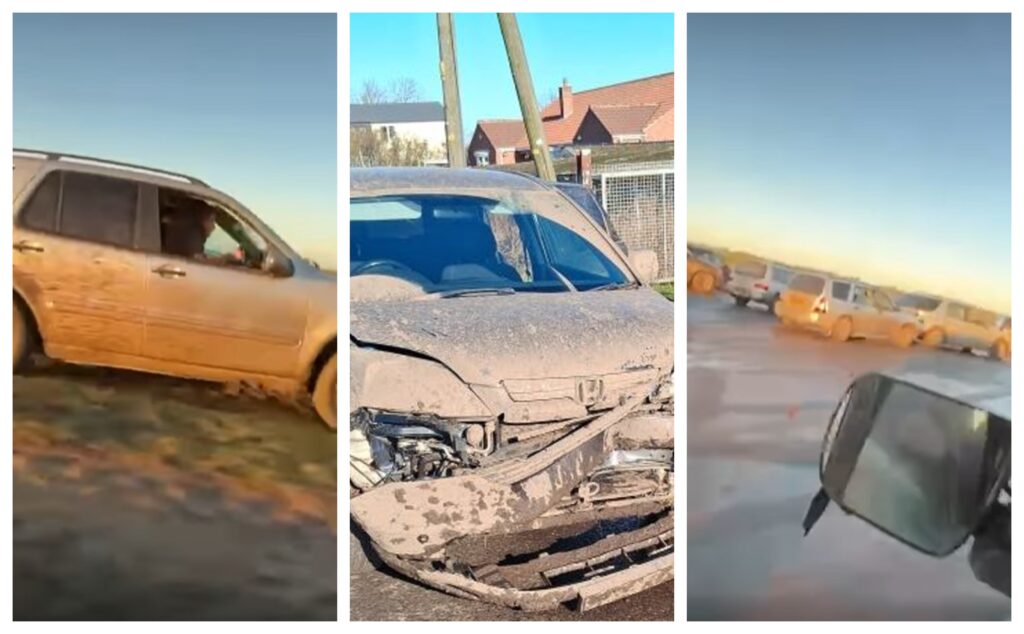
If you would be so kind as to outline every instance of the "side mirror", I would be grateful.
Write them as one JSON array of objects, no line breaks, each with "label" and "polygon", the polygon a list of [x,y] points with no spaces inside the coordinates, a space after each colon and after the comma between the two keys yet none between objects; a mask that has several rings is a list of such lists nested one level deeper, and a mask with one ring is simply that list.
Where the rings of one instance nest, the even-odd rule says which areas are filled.
[{"label": "side mirror", "polygon": [[265,256],[263,266],[264,270],[273,276],[283,278],[292,276],[294,273],[294,266],[291,261],[271,245]]},{"label": "side mirror", "polygon": [[638,250],[629,252],[628,257],[631,268],[635,271],[642,283],[648,284],[654,281],[657,277],[659,270],[659,264],[657,254],[651,250]]},{"label": "side mirror", "polygon": [[882,374],[868,374],[854,381],[840,402],[827,429],[820,459],[820,477],[825,498],[819,493],[804,523],[808,532],[830,498],[841,508],[915,548],[933,556],[945,556],[956,550],[982,523],[1010,476],[1010,422],[994,413]]}]

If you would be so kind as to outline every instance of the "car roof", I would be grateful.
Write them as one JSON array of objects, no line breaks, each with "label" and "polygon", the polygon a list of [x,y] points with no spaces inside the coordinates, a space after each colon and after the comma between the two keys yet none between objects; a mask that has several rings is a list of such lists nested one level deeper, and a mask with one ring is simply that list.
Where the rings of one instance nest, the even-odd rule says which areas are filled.
[{"label": "car roof", "polygon": [[181,173],[168,170],[104,158],[59,152],[20,148],[13,148],[13,157],[15,162],[33,162],[43,165],[56,165],[70,167],[77,170],[92,171],[97,173],[124,177],[159,184],[170,184],[177,185],[186,184],[203,187],[210,187],[207,183],[195,177]]},{"label": "car roof", "polygon": [[931,355],[909,361],[905,365],[880,372],[880,374],[908,383],[979,409],[983,409],[1008,420],[1011,418],[1011,369],[1007,364],[986,359],[964,359],[957,355]]},{"label": "car roof", "polygon": [[497,189],[521,191],[541,191],[550,189],[544,182],[534,177],[514,172],[474,168],[421,167],[384,167],[362,168],[355,167],[350,169],[350,187],[352,194],[366,193],[384,190],[408,190],[413,191],[427,189],[433,190],[442,189]]}]

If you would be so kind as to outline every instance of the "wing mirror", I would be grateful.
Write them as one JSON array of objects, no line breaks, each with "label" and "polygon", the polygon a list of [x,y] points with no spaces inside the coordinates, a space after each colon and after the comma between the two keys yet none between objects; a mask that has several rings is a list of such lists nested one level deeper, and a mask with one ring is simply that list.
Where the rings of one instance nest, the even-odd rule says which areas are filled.
[{"label": "wing mirror", "polygon": [[1010,477],[1010,421],[988,411],[885,375],[872,373],[856,379],[842,398],[826,431],[820,459],[821,490],[814,500],[803,524],[806,534],[831,502],[888,534],[925,553],[941,557],[956,551],[982,524]]},{"label": "wing mirror", "polygon": [[275,277],[283,278],[292,276],[294,273],[294,266],[290,259],[283,255],[279,250],[272,246],[270,246],[265,256],[263,264],[264,271]]},{"label": "wing mirror", "polygon": [[630,265],[633,270],[644,284],[649,284],[656,280],[659,270],[659,264],[657,254],[652,250],[635,250],[628,253],[628,258]]}]

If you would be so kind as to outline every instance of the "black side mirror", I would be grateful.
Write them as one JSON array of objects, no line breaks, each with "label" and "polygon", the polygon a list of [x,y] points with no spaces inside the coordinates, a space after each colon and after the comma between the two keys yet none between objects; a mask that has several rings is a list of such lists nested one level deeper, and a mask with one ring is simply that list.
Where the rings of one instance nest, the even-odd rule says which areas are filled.
[{"label": "black side mirror", "polygon": [[899,379],[873,373],[858,378],[845,393],[833,415],[823,442],[819,471],[822,489],[810,507],[804,528],[809,531],[830,499],[843,509],[914,548],[934,556],[945,556],[957,550],[982,524],[1010,476],[1010,422],[993,413]]},{"label": "black side mirror", "polygon": [[290,259],[286,257],[274,247],[270,246],[264,258],[263,266],[263,270],[275,277],[283,278],[292,276],[294,273],[294,266]]}]

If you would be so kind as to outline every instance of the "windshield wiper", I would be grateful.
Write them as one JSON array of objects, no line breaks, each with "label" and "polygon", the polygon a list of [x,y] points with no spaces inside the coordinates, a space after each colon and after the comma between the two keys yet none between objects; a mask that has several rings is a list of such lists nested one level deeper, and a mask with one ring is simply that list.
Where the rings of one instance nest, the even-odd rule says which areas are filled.
[{"label": "windshield wiper", "polygon": [[618,282],[601,285],[587,290],[587,292],[598,291],[613,290],[630,289],[637,288],[641,285],[636,281],[632,282]]},{"label": "windshield wiper", "polygon": [[493,287],[491,288],[479,288],[459,289],[443,291],[430,294],[442,298],[450,298],[477,295],[510,295],[516,293],[515,289],[508,287]]}]

